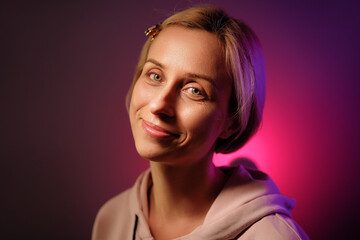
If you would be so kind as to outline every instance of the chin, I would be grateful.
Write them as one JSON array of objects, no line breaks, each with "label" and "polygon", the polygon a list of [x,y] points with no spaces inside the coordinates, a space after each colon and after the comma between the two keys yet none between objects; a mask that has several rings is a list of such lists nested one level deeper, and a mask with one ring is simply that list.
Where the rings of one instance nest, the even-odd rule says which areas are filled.
[{"label": "chin", "polygon": [[136,145],[136,149],[138,153],[141,157],[150,161],[164,162],[170,158],[171,153],[170,152],[165,150],[164,147],[158,146],[160,145],[154,146],[154,144],[149,143],[151,144],[138,144]]}]

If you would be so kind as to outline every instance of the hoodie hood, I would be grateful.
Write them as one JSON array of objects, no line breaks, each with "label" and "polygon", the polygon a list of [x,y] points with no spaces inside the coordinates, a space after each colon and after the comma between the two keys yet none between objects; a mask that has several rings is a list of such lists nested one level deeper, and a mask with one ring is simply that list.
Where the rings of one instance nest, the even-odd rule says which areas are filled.
[{"label": "hoodie hood", "polygon": [[295,205],[295,201],[286,197],[281,195],[277,187],[270,177],[264,173],[257,170],[247,169],[241,166],[222,169],[226,174],[230,174],[229,179],[209,210],[205,218],[204,223],[190,234],[179,239],[231,239],[236,237],[254,223],[266,216],[275,213],[279,213],[291,217],[291,211]]},{"label": "hoodie hood", "polygon": [[[231,239],[235,238],[257,221],[268,215],[276,213],[291,217],[290,213],[294,206],[295,201],[280,194],[279,190],[269,176],[259,170],[247,169],[240,165],[236,167],[225,167],[220,169],[225,173],[229,175],[227,182],[209,210],[202,225],[189,234],[179,238],[177,240],[196,239],[205,239],[209,240],[224,239]],[[130,203],[133,210],[133,214],[136,215],[136,228],[137,236],[141,239],[153,239],[147,223],[148,214],[147,197],[147,190],[152,183],[149,169],[138,179],[133,192]]]}]

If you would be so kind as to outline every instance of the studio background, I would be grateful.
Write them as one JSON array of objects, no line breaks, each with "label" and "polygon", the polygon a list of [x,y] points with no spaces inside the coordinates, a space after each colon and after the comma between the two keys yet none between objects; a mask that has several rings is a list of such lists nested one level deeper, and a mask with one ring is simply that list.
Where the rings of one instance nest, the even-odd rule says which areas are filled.
[{"label": "studio background", "polygon": [[215,163],[220,166],[237,157],[249,157],[275,180],[283,194],[298,200],[292,215],[312,239],[357,239],[360,195],[359,186],[359,159],[360,115],[359,110],[360,64],[360,4],[356,1],[304,1],[272,0],[176,1],[155,0],[129,3],[120,1],[4,1],[0,5],[1,46],[0,121],[1,195],[1,239],[90,239],[92,226],[97,211],[106,200],[131,186],[139,174],[148,167],[148,163],[136,154],[125,105],[125,98],[142,45],[146,39],[143,33],[145,29],[159,22],[174,12],[197,3],[212,3],[222,7],[232,16],[245,20],[259,36],[264,49],[267,66],[267,97],[265,106],[263,126],[255,138],[241,150],[229,156],[216,156]]}]

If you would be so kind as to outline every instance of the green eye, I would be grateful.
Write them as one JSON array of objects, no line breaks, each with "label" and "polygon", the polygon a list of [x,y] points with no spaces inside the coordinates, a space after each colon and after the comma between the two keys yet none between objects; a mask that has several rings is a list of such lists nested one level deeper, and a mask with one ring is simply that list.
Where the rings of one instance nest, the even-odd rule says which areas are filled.
[{"label": "green eye", "polygon": [[204,89],[204,92],[201,87],[200,89],[197,87],[190,86],[186,88],[185,87],[184,92],[185,92],[187,97],[195,101],[202,101],[207,99],[207,95]]},{"label": "green eye", "polygon": [[191,88],[191,93],[194,95],[201,95],[201,91],[195,88]]},{"label": "green eye", "polygon": [[150,78],[156,81],[161,81],[162,79],[158,74],[152,73],[150,74]]}]

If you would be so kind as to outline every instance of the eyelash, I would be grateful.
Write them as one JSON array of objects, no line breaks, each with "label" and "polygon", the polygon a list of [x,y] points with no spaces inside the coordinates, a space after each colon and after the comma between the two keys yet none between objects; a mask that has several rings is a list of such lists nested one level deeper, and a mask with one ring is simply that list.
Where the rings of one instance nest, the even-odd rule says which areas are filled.
[{"label": "eyelash", "polygon": [[[149,78],[157,82],[160,82],[162,79],[160,75],[152,72],[151,72],[147,75],[149,75]],[[155,79],[151,76],[153,75],[153,76],[157,76],[161,79]]]},{"label": "eyelash", "polygon": [[[195,96],[204,96],[203,92],[197,88],[193,87],[190,87],[185,90],[191,90],[191,94]],[[194,91],[196,91],[199,93],[194,93]]]},{"label": "eyelash", "polygon": [[[183,89],[184,92],[189,93],[193,96],[190,97],[196,98],[200,99],[198,100],[205,100],[207,97],[206,93],[198,88],[190,86],[191,87],[185,87],[187,88]],[[154,72],[150,72],[146,74],[148,76],[150,80],[157,82],[161,82],[163,80],[160,74],[158,74]],[[158,77],[161,79],[156,79],[156,77]],[[201,99],[198,98],[203,98]],[[196,92],[198,93],[195,93]]]}]

